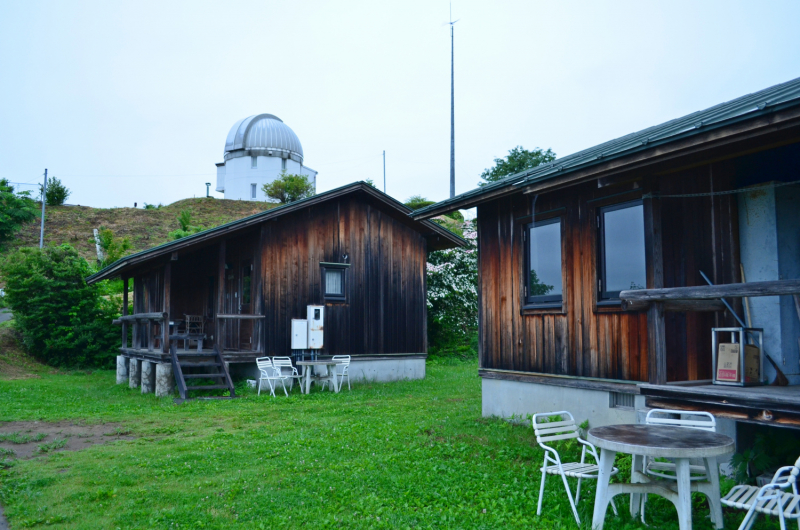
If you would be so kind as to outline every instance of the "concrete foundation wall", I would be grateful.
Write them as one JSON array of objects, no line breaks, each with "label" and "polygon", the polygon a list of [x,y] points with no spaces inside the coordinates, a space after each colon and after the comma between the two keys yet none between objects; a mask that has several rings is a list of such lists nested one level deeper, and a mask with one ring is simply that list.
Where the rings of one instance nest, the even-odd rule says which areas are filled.
[{"label": "concrete foundation wall", "polygon": [[[401,358],[392,359],[369,359],[363,360],[353,359],[349,369],[350,383],[362,381],[388,382],[409,379],[425,379],[425,358]],[[261,374],[254,363],[229,363],[229,370],[234,380],[249,379],[258,379]]]},{"label": "concrete foundation wall", "polygon": [[[610,408],[608,391],[581,389],[568,387],[484,378],[482,382],[482,416],[515,417],[524,419],[529,415],[542,412],[569,411],[578,423],[588,419],[591,427],[624,423],[636,423],[636,413],[634,408]],[[635,395],[636,408],[642,408],[644,404],[644,396]]]}]

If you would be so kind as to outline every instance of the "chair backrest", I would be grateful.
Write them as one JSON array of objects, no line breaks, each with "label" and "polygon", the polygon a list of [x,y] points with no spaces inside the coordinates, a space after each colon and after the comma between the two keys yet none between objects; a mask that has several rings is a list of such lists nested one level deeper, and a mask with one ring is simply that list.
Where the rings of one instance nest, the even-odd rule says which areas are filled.
[{"label": "chair backrest", "polygon": [[203,315],[191,315],[185,314],[186,322],[186,332],[191,334],[194,333],[203,333]]},{"label": "chair backrest", "polygon": [[673,426],[703,430],[714,432],[716,423],[715,418],[712,414],[702,411],[680,411],[664,409],[653,409],[648,412],[645,421],[645,425],[660,425]]},{"label": "chair backrest", "polygon": [[293,368],[291,358],[287,357],[273,357],[272,362],[275,369],[282,372],[282,368]]},{"label": "chair backrest", "polygon": [[262,357],[256,359],[256,363],[259,370],[267,371],[273,368],[273,364],[269,357]]},{"label": "chair backrest", "polygon": [[534,414],[532,421],[533,428],[536,436],[537,442],[544,447],[546,442],[577,438],[579,437],[579,429],[575,422],[574,417],[567,411],[554,412]]},{"label": "chair backrest", "polygon": [[349,355],[336,355],[332,357],[332,361],[336,361],[338,363],[346,366],[350,364],[351,356]]}]

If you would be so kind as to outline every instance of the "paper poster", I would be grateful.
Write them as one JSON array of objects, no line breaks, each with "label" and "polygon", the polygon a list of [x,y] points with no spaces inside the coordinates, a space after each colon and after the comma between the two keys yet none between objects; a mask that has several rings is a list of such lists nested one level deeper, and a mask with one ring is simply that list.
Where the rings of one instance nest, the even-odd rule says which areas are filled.
[{"label": "paper poster", "polygon": [[739,373],[740,345],[736,343],[720,343],[719,348],[717,364],[717,371],[716,378],[718,381],[733,382],[739,382]]}]

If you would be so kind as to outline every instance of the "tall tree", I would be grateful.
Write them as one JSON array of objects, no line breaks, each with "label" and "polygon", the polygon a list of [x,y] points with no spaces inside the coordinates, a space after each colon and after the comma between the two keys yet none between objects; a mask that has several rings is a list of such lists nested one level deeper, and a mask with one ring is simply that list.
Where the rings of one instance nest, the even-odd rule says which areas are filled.
[{"label": "tall tree", "polygon": [[495,166],[487,169],[480,175],[484,182],[479,182],[480,187],[489,183],[501,180],[506,177],[555,160],[557,155],[550,149],[544,150],[537,148],[529,151],[520,146],[517,146],[510,150],[508,156],[504,158],[494,158]]}]

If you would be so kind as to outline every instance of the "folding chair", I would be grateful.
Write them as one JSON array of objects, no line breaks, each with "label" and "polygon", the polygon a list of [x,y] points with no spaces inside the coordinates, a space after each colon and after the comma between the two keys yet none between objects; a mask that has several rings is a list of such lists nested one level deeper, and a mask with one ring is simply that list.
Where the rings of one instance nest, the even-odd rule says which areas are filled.
[{"label": "folding chair", "polygon": [[[275,369],[281,380],[284,385],[284,391],[286,392],[284,381],[287,379],[296,379],[298,384],[301,384],[301,377],[298,372],[297,368],[293,365],[290,357],[273,357],[272,362]],[[289,373],[284,373],[284,369],[289,369]]]},{"label": "folding chair", "polygon": [[[770,483],[760,488],[756,486],[740,485],[733,487],[727,495],[721,500],[722,504],[732,508],[747,510],[747,513],[738,530],[747,530],[751,528],[759,513],[778,517],[781,530],[786,530],[785,519],[796,519],[800,529],[800,497],[797,484],[800,473],[800,458],[798,458],[793,466],[786,466],[778,469]],[[788,490],[791,485],[791,492],[781,490]]]},{"label": "folding chair", "polygon": [[[537,510],[537,515],[541,514],[546,474],[560,475],[567,493],[576,522],[580,526],[580,519],[575,505],[580,500],[580,486],[583,479],[597,479],[599,472],[599,457],[595,446],[579,437],[578,428],[572,414],[566,411],[535,414],[531,420],[538,444],[545,450],[544,461],[540,470],[542,475]],[[581,458],[580,462],[573,462],[563,463],[557,450],[544,443],[575,438],[582,445]],[[567,477],[578,478],[578,482],[574,500],[567,481]],[[587,448],[589,454],[594,458],[595,464],[585,463]],[[614,466],[610,476],[616,475],[620,470]],[[617,515],[617,510],[612,498],[611,503],[613,511]]]},{"label": "folding chair", "polygon": [[257,366],[261,373],[258,385],[258,395],[260,395],[261,387],[263,381],[267,381],[270,388],[270,392],[273,397],[275,396],[273,381],[280,379],[280,377],[277,373],[269,357],[263,357],[255,359]]},{"label": "folding chair", "polygon": [[351,359],[351,355],[337,355],[332,357],[332,361],[337,361],[337,374],[340,378],[339,382],[338,387],[341,390],[344,379],[346,376],[348,383],[348,390],[350,390],[349,371],[348,372]]},{"label": "folding chair", "polygon": [[[663,409],[652,409],[646,414],[645,425],[658,425],[682,427],[715,432],[716,421],[712,414],[702,411],[683,411]],[[643,462],[643,472],[648,475],[669,480],[677,480],[676,465],[672,462],[661,462],[652,457],[644,457]],[[714,482],[718,483],[718,469],[712,470],[707,461],[703,459],[702,463],[693,463],[690,467],[690,481],[709,481],[715,478]],[[717,488],[715,498],[707,497],[713,522],[716,518],[714,506],[719,506],[719,489]],[[640,510],[642,523],[645,523],[645,507],[648,497],[645,493],[641,498],[641,505]]]}]

